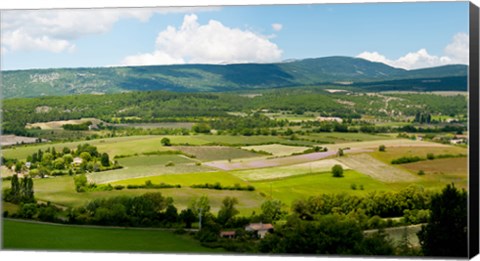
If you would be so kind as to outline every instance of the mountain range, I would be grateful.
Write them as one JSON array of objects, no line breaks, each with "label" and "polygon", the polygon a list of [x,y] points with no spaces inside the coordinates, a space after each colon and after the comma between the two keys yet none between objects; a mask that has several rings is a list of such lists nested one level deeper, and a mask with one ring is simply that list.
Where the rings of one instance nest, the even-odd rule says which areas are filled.
[{"label": "mountain range", "polygon": [[354,88],[359,90],[374,91],[400,90],[405,91],[432,91],[439,90],[466,91],[468,65],[448,65],[439,67],[411,70],[395,68],[382,63],[373,62],[358,58],[336,56],[332,57],[305,59],[279,63],[263,64],[250,63],[246,64],[214,65],[197,64],[175,65],[122,67],[80,68],[39,69],[8,71],[2,71],[2,89],[4,98],[31,97],[88,93],[95,94],[153,90],[165,90],[181,92],[210,92],[247,91],[285,87],[308,86],[320,86],[344,88]]}]

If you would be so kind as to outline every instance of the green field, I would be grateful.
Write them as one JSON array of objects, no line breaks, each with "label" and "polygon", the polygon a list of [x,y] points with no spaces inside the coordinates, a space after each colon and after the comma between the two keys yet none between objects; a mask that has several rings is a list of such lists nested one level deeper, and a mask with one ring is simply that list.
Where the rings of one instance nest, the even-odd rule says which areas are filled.
[{"label": "green field", "polygon": [[113,185],[126,185],[130,184],[135,185],[140,185],[144,184],[148,180],[152,181],[152,183],[157,184],[162,182],[168,184],[179,184],[182,186],[190,186],[196,184],[214,183],[218,182],[222,185],[229,186],[235,185],[233,184],[247,185],[248,183],[241,179],[237,177],[226,172],[208,172],[206,173],[194,173],[178,175],[177,174],[171,175],[165,175],[149,177],[128,179],[115,182],[111,183]]},{"label": "green field", "polygon": [[348,133],[333,132],[329,133],[314,133],[307,136],[301,136],[302,139],[306,139],[315,141],[318,140],[325,142],[332,143],[359,142],[357,141],[372,141],[392,139],[392,137],[388,135],[380,134],[375,135],[364,133]]},{"label": "green field", "polygon": [[231,173],[236,176],[244,180],[252,181],[265,180],[271,180],[293,176],[321,172],[329,171],[333,166],[337,164],[342,165],[346,169],[347,167],[334,159],[324,159],[326,160],[321,160],[298,164],[277,167],[263,168],[251,169],[247,170],[233,171]]},{"label": "green field", "polygon": [[194,253],[206,253],[211,252],[215,253],[224,252],[220,249],[213,249],[202,247],[199,242],[187,235],[179,235],[169,231],[164,231],[151,229],[115,228],[86,227],[39,223],[32,223],[10,220],[3,220],[3,248],[7,250],[44,250],[95,251],[136,252],[171,252]]},{"label": "green field", "polygon": [[[194,161],[182,155],[154,155],[150,156],[137,156],[119,159],[119,163],[125,168],[115,170],[100,172],[95,172],[87,175],[89,178],[96,183],[107,183],[127,179],[139,177],[157,176],[159,175],[174,174],[189,173],[213,171],[216,169],[201,165],[196,165]],[[173,166],[166,166],[169,162],[173,163]]]},{"label": "green field", "polygon": [[166,137],[170,139],[173,145],[202,145],[213,144],[236,145],[252,145],[269,143],[302,144],[311,145],[315,143],[304,141],[294,141],[272,136],[235,136],[215,135],[169,136],[153,136],[148,135],[144,136],[133,136],[109,138],[85,141],[45,144],[46,143],[20,146],[3,150],[3,156],[7,158],[14,158],[24,160],[27,156],[32,154],[40,149],[44,151],[48,148],[54,146],[58,151],[64,147],[75,148],[80,144],[88,143],[97,147],[100,152],[106,152],[112,157],[116,155],[132,155],[136,153],[140,153],[158,151],[172,150],[174,148],[161,146],[161,140]]},{"label": "green field", "polygon": [[242,158],[257,157],[262,155],[255,153],[236,148],[231,147],[219,146],[177,146],[173,147],[189,155],[193,155],[197,159],[203,161],[225,160],[232,159]]},{"label": "green field", "polygon": [[[343,178],[333,178],[331,172],[325,172],[309,174],[308,175],[296,176],[275,180],[252,182],[252,185],[267,195],[280,200],[289,206],[294,199],[304,198],[321,194],[341,193],[345,193],[357,195],[364,195],[368,192],[378,190],[382,190],[386,191],[399,189],[399,187],[391,184],[386,184],[352,170],[345,170]],[[356,184],[358,190],[351,190],[351,184]],[[364,190],[359,189],[359,185],[363,185]]]}]

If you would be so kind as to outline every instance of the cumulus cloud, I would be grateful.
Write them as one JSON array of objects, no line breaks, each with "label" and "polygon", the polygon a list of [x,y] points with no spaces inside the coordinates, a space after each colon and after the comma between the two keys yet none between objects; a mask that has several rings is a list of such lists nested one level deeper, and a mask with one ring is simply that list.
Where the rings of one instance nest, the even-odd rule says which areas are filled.
[{"label": "cumulus cloud", "polygon": [[357,57],[376,62],[380,62],[394,67],[408,69],[414,69],[438,66],[450,64],[468,64],[469,60],[469,38],[467,34],[463,33],[458,33],[453,38],[452,42],[445,47],[443,56],[430,55],[427,50],[423,48],[415,52],[411,52],[395,60],[389,59],[383,55],[377,52],[367,52],[367,51],[360,53]]},{"label": "cumulus cloud", "polygon": [[213,10],[216,8],[185,8],[127,9],[86,9],[82,10],[78,9],[72,10],[32,10],[6,11],[2,13],[1,29],[2,33],[1,45],[3,50],[10,51],[25,51],[40,50],[54,52],[72,51],[75,47],[73,41],[86,35],[99,34],[107,32],[112,28],[115,23],[122,19],[135,19],[143,22],[148,21],[153,14],[158,13],[175,13],[208,10]]},{"label": "cumulus cloud", "polygon": [[211,20],[206,24],[202,25],[198,23],[198,17],[193,14],[185,16],[182,25],[178,28],[169,26],[158,34],[156,41],[156,48],[154,52],[129,56],[122,61],[123,65],[160,64],[193,63],[220,64],[229,63],[241,63],[256,62],[261,63],[278,61],[281,59],[282,51],[277,45],[269,41],[268,37],[250,31],[227,27],[220,22],[215,20]]},{"label": "cumulus cloud", "polygon": [[283,27],[283,25],[279,23],[276,23],[272,24],[272,29],[275,31],[281,31]]}]

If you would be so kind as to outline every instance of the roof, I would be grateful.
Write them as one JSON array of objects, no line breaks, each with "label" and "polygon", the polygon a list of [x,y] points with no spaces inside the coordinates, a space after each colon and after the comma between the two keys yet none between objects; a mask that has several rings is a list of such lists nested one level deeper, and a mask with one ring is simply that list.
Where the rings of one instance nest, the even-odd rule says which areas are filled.
[{"label": "roof", "polygon": [[263,230],[268,230],[273,229],[273,225],[271,224],[256,223],[252,223],[245,227],[246,230],[256,231]]},{"label": "roof", "polygon": [[220,234],[220,236],[235,236],[236,232],[234,231],[221,231]]}]

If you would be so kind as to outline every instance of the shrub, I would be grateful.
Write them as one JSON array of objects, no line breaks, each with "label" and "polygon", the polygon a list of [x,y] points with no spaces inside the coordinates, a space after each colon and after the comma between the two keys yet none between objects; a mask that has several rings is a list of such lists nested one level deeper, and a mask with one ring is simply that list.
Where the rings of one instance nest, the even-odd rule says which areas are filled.
[{"label": "shrub", "polygon": [[436,159],[435,158],[435,157],[433,153],[428,153],[427,155],[427,159],[430,160]]},{"label": "shrub", "polygon": [[385,145],[380,145],[379,148],[380,153],[381,152],[385,152],[386,150],[386,149]]},{"label": "shrub", "polygon": [[356,184],[351,184],[351,188],[352,190],[356,190],[357,188]]},{"label": "shrub", "polygon": [[423,170],[419,170],[418,173],[418,175],[425,175],[425,172]]},{"label": "shrub", "polygon": [[170,161],[165,165],[166,167],[175,166],[174,162]]},{"label": "shrub", "polygon": [[332,173],[333,177],[341,177],[345,176],[343,174],[343,167],[341,165],[337,164],[332,167]]},{"label": "shrub", "polygon": [[117,190],[121,190],[125,188],[125,186],[121,185],[118,185],[114,186],[114,189]]}]

